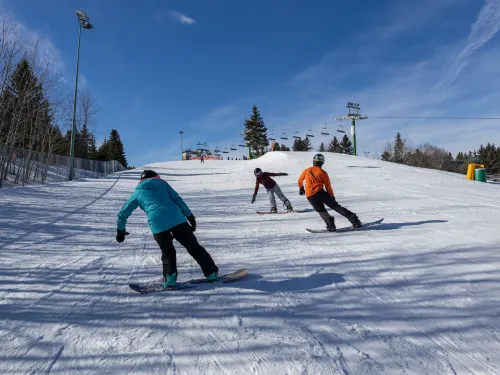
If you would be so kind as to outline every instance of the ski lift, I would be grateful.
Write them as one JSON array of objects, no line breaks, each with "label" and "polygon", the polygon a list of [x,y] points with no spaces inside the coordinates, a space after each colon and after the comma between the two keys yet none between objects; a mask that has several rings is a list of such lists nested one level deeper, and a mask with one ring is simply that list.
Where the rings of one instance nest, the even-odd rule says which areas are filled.
[{"label": "ski lift", "polygon": [[228,147],[224,148],[225,149],[221,152],[225,154],[229,153],[228,149],[226,148]]},{"label": "ski lift", "polygon": [[314,135],[312,131],[312,129],[310,126],[309,129],[307,133],[306,134],[307,137],[314,137]]},{"label": "ski lift", "polygon": [[217,146],[214,151],[214,153],[217,153],[215,154],[220,153],[220,148]]},{"label": "ski lift", "polygon": [[297,139],[301,139],[300,135],[298,131],[298,130],[294,133],[293,138]]},{"label": "ski lift", "polygon": [[288,138],[286,134],[285,129],[284,130],[282,134],[281,132],[281,136],[280,138],[284,140],[287,140]]},{"label": "ski lift", "polygon": [[274,134],[274,130],[272,130],[270,135],[268,139],[272,141],[275,141],[276,139]]},{"label": "ski lift", "polygon": [[241,140],[239,144],[240,147],[244,147],[244,148],[248,147],[247,142],[243,140]]},{"label": "ski lift", "polygon": [[330,135],[327,128],[326,123],[325,124],[320,134],[324,135],[328,135],[326,136]]},{"label": "ski lift", "polygon": [[337,132],[341,133],[345,133],[345,131],[343,125],[338,125],[337,130]]},{"label": "ski lift", "polygon": [[234,142],[230,148],[231,151],[236,151],[237,149],[235,143],[234,145]]}]

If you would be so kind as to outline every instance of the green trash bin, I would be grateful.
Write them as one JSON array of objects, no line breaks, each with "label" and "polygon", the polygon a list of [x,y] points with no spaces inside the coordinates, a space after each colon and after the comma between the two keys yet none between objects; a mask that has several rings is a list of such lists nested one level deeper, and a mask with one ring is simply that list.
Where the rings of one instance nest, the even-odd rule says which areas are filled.
[{"label": "green trash bin", "polygon": [[487,182],[487,178],[486,169],[484,168],[478,168],[474,170],[475,176],[475,181],[486,182]]}]

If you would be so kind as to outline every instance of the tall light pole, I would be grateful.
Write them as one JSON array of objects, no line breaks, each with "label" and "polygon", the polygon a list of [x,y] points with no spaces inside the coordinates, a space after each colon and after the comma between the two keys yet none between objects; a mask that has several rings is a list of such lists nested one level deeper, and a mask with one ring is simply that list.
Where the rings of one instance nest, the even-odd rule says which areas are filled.
[{"label": "tall light pole", "polygon": [[182,130],[178,133],[180,134],[181,146],[181,161],[183,157],[183,148],[182,137],[184,133]]},{"label": "tall light pole", "polygon": [[359,114],[360,109],[360,105],[356,103],[348,102],[347,106],[348,110],[348,115],[341,117],[337,117],[336,120],[340,120],[340,121],[344,120],[351,119],[351,131],[353,142],[353,147],[354,155],[357,156],[356,145],[355,120],[363,120],[368,118],[368,116],[363,116]]},{"label": "tall light pole", "polygon": [[76,14],[78,18],[79,25],[78,42],[77,54],[76,71],[75,85],[74,96],[73,108],[72,125],[71,140],[70,151],[70,158],[68,172],[68,181],[72,180],[74,176],[74,160],[75,146],[76,124],[76,113],[77,101],[78,79],[80,49],[81,32],[82,28],[86,29],[90,29],[94,28],[92,24],[90,24],[89,19],[85,12],[81,10],[77,10]]}]

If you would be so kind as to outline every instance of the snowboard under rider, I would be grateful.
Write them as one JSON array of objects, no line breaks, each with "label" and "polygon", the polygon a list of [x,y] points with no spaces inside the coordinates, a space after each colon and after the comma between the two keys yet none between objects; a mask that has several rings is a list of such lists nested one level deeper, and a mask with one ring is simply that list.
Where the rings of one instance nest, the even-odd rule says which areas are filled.
[{"label": "snowboard under rider", "polygon": [[117,216],[117,233],[116,240],[120,243],[124,241],[127,233],[125,229],[128,218],[138,206],[146,213],[150,229],[162,253],[163,275],[163,288],[171,288],[176,286],[177,275],[176,250],[173,243],[174,238],[181,244],[196,261],[202,269],[203,273],[209,282],[219,281],[218,268],[209,253],[199,243],[193,232],[196,230],[196,221],[194,216],[187,205],[174,189],[153,170],[144,170],[141,175],[140,180],[135,190],[119,212]]},{"label": "snowboard under rider", "polygon": [[[328,174],[322,168],[326,158],[321,154],[316,154],[313,159],[313,167],[308,168],[303,171],[298,180],[299,192],[300,196],[305,194],[309,202],[326,224],[327,230],[332,231],[336,231],[334,218],[326,210],[325,205],[339,213],[350,221],[354,228],[360,228],[362,224],[356,214],[338,204],[335,198]],[[303,184],[304,179],[306,182],[305,190]]]},{"label": "snowboard under rider", "polygon": [[266,188],[269,198],[271,206],[271,212],[276,213],[277,211],[277,206],[276,202],[275,195],[276,194],[286,207],[287,211],[292,211],[293,209],[290,202],[282,192],[276,181],[271,178],[277,176],[287,176],[287,173],[276,173],[264,172],[259,168],[254,169],[254,174],[256,178],[255,188],[251,203],[254,203],[259,189],[259,185],[262,184]]}]

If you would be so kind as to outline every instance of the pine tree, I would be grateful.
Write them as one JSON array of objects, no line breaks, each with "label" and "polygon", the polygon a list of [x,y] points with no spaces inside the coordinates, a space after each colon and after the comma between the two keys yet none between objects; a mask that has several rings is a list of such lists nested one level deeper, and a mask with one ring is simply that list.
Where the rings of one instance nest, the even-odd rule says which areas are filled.
[{"label": "pine tree", "polygon": [[310,141],[308,137],[306,136],[305,140],[303,142],[303,151],[310,151],[312,150],[312,146]]},{"label": "pine tree", "polygon": [[303,151],[303,142],[301,138],[295,138],[294,141],[292,148],[293,151],[295,152],[299,151]]},{"label": "pine tree", "polygon": [[110,135],[108,143],[109,150],[109,154],[110,160],[116,160],[121,163],[125,167],[127,167],[127,160],[125,155],[124,148],[120,135],[116,129],[112,129]]},{"label": "pine tree", "polygon": [[274,146],[273,151],[281,151],[281,148],[278,142],[275,142]]},{"label": "pine tree", "polygon": [[322,142],[319,147],[318,151],[320,152],[324,152],[326,151],[325,148],[324,143]]},{"label": "pine tree", "polygon": [[340,153],[342,153],[342,149],[338,140],[336,136],[334,136],[327,149],[327,152]]},{"label": "pine tree", "polygon": [[386,161],[391,161],[392,157],[392,156],[388,151],[384,151],[381,155],[381,160]]},{"label": "pine tree", "polygon": [[347,154],[352,155],[353,153],[353,147],[351,142],[348,136],[345,134],[342,139],[340,146],[343,154]]},{"label": "pine tree", "polygon": [[397,163],[403,163],[404,159],[404,155],[405,149],[403,141],[402,141],[400,133],[398,132],[396,136],[394,144],[394,148],[393,161]]},{"label": "pine tree", "polygon": [[245,140],[254,152],[258,155],[264,154],[265,148],[269,146],[269,141],[267,135],[267,129],[263,120],[255,104],[252,110],[252,114],[250,120],[245,120],[244,140]]}]

